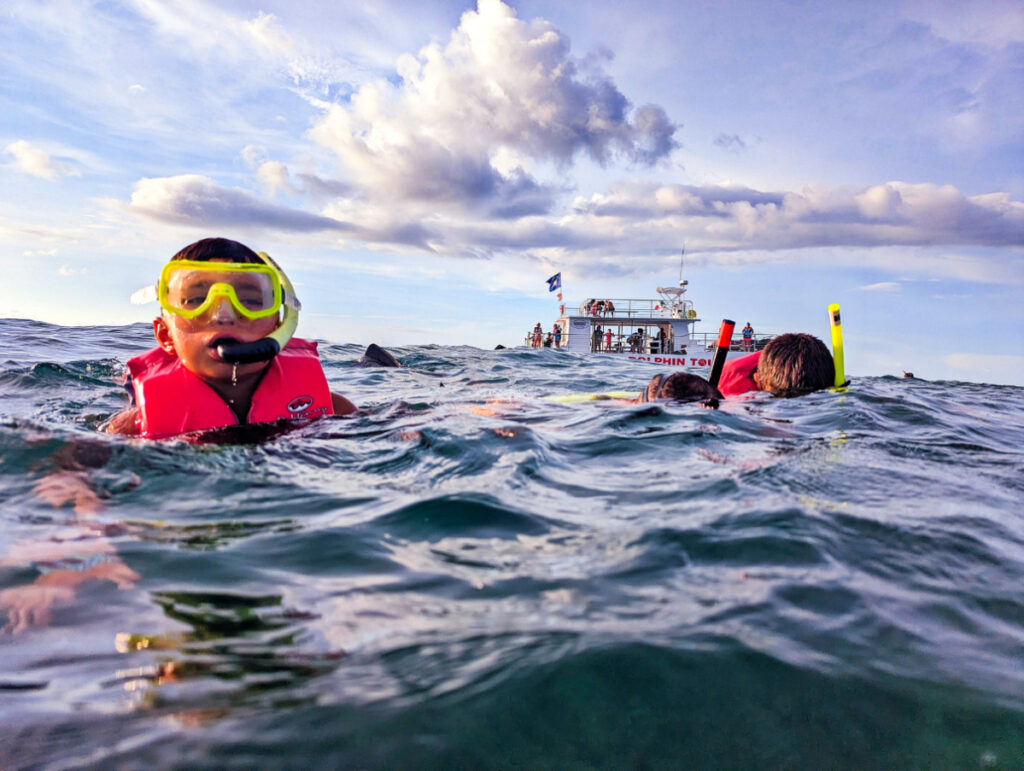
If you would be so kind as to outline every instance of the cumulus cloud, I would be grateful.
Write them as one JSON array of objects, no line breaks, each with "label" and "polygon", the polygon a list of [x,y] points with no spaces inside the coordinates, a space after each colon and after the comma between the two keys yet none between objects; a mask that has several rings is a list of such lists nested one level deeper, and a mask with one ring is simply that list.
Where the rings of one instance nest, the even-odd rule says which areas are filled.
[{"label": "cumulus cloud", "polygon": [[181,175],[167,178],[144,178],[135,184],[128,207],[133,212],[151,219],[168,223],[202,226],[243,226],[300,232],[340,230],[345,231],[352,230],[352,225],[326,217],[268,203],[241,189],[221,187],[208,178],[198,175]]},{"label": "cumulus cloud", "polygon": [[242,189],[224,187],[201,175],[181,175],[167,178],[143,178],[135,184],[127,209],[134,214],[160,222],[197,227],[239,227],[301,233],[339,233],[370,243],[404,245],[429,250],[440,239],[435,231],[423,224],[409,222],[382,214],[375,217],[370,210],[349,210],[361,218],[357,226],[345,220],[269,203]]},{"label": "cumulus cloud", "polygon": [[54,180],[62,176],[81,176],[80,172],[69,164],[53,160],[48,153],[24,140],[19,140],[8,145],[5,149],[6,153],[13,156],[18,169],[25,173],[45,179]]},{"label": "cumulus cloud", "polygon": [[[298,232],[318,232],[377,245],[401,244],[442,254],[487,256],[502,252],[551,261],[585,261],[603,271],[619,269],[686,242],[689,251],[720,262],[765,261],[795,250],[855,247],[873,248],[862,260],[890,258],[884,247],[915,256],[907,261],[923,266],[928,258],[909,247],[962,246],[999,248],[1024,246],[1024,204],[1003,193],[968,196],[951,186],[894,182],[866,187],[807,187],[795,190],[761,190],[748,187],[674,184],[652,179],[619,182],[570,200],[572,163],[586,159],[607,165],[618,162],[668,173],[678,128],[656,104],[634,107],[603,69],[608,56],[574,56],[568,38],[543,18],[525,22],[502,0],[479,0],[477,9],[465,12],[450,36],[399,59],[392,77],[352,89],[333,88],[335,102],[308,99],[320,112],[307,136],[320,147],[295,149],[291,160],[277,159],[264,143],[245,146],[240,155],[262,196],[194,175],[139,180],[128,209],[160,221],[208,226],[237,224]],[[266,52],[279,76],[284,62],[297,62],[308,47],[288,32],[274,15],[262,13],[227,26],[235,43],[217,56],[240,57],[254,46]],[[184,46],[220,40],[213,7],[201,2],[187,2],[185,18],[157,7],[161,30],[179,35],[199,24],[203,29]],[[941,269],[974,280],[989,280],[991,263],[949,260]],[[741,151],[761,140],[723,132],[713,141],[721,148]],[[344,171],[333,180],[324,165],[324,147]],[[864,291],[895,291],[897,283],[864,286]],[[277,145],[273,135],[249,135],[253,140]]]},{"label": "cumulus cloud", "polygon": [[968,197],[951,186],[894,182],[863,189],[809,187],[798,191],[764,192],[744,188],[665,185],[649,182],[623,183],[606,194],[577,199],[573,205],[577,215],[600,227],[635,225],[656,226],[675,231],[697,250],[717,251],[794,249],[827,246],[862,246],[964,244],[980,246],[1019,246],[1024,244],[1024,204],[1000,193]]},{"label": "cumulus cloud", "polygon": [[[387,200],[428,201],[435,205],[488,206],[509,216],[546,211],[553,198],[533,176],[532,163],[568,164],[581,153],[603,164],[619,158],[647,166],[666,158],[676,146],[675,127],[660,106],[646,105],[632,112],[628,100],[596,65],[579,63],[570,56],[570,41],[546,20],[522,21],[500,0],[479,0],[478,9],[466,12],[446,45],[434,43],[422,49],[417,56],[405,55],[398,61],[398,85],[383,82],[362,86],[346,104],[333,104],[309,133],[315,141],[334,151],[355,180],[371,195]],[[519,166],[509,167],[510,157],[522,159]]]}]

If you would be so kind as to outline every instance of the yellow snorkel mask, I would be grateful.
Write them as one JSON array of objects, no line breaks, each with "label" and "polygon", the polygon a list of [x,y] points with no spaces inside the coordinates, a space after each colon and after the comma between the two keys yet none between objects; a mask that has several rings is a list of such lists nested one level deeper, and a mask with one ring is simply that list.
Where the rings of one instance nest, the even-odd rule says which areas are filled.
[{"label": "yellow snorkel mask", "polygon": [[207,312],[223,299],[228,301],[235,312],[245,319],[256,320],[276,315],[284,308],[282,320],[273,333],[263,339],[248,343],[225,343],[218,346],[218,353],[224,361],[232,364],[271,360],[288,342],[294,334],[301,305],[295,296],[292,284],[278,264],[267,253],[259,252],[262,264],[207,261],[173,260],[164,265],[158,284],[137,291],[131,295],[131,302],[137,304],[158,300],[164,310],[187,319],[195,318]]}]

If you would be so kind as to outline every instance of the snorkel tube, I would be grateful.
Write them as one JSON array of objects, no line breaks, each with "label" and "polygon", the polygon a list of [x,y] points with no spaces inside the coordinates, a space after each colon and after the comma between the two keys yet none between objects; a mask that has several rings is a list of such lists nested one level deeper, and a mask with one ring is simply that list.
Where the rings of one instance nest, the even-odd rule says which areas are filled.
[{"label": "snorkel tube", "polygon": [[717,388],[728,352],[731,346],[731,340],[735,322],[728,319],[722,319],[714,357],[710,374],[708,381],[712,386]]},{"label": "snorkel tube", "polygon": [[834,387],[839,388],[845,384],[843,338],[839,304],[833,303],[828,306],[835,373]]},{"label": "snorkel tube", "polygon": [[281,285],[283,297],[282,302],[284,309],[283,317],[277,328],[268,336],[256,341],[244,343],[223,343],[218,345],[216,349],[219,356],[227,363],[245,363],[269,361],[283,349],[291,339],[297,327],[298,315],[301,305],[295,296],[293,287],[287,276],[276,262],[266,252],[259,252],[258,256],[276,272]]}]

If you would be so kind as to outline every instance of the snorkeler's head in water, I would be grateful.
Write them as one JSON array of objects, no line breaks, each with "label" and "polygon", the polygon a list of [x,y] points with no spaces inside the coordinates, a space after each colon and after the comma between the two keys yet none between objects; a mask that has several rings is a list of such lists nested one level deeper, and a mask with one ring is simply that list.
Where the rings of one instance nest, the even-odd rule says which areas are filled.
[{"label": "snorkeler's head in water", "polygon": [[833,386],[835,379],[835,366],[832,355],[822,341],[812,335],[801,333],[786,333],[771,339],[762,352],[756,368],[755,379],[761,390],[769,391],[778,396],[794,396]]},{"label": "snorkeler's head in water", "polygon": [[668,400],[684,402],[695,401],[701,401],[703,406],[717,408],[719,401],[722,397],[721,393],[705,379],[695,374],[684,372],[676,372],[669,374],[661,374],[654,376],[638,399],[640,403],[651,402],[659,400]]}]

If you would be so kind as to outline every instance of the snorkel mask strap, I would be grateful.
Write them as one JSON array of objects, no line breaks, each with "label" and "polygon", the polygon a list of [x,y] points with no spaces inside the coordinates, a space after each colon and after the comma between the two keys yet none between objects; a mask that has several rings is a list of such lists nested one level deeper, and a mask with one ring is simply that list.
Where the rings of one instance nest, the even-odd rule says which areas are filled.
[{"label": "snorkel mask strap", "polygon": [[293,287],[287,276],[276,262],[266,252],[259,252],[258,256],[276,272],[282,288],[284,313],[281,323],[270,335],[259,340],[246,343],[225,343],[217,346],[217,353],[226,363],[247,363],[271,360],[286,346],[293,336],[297,326],[298,316],[301,305],[295,295]]},{"label": "snorkel mask strap", "polygon": [[[657,379],[653,391],[654,395],[654,399],[657,399],[661,388],[668,376],[667,373],[660,373],[655,376]],[[653,400],[648,397],[648,395],[651,390],[649,381],[641,393],[640,403],[647,403]]]}]

